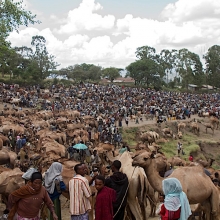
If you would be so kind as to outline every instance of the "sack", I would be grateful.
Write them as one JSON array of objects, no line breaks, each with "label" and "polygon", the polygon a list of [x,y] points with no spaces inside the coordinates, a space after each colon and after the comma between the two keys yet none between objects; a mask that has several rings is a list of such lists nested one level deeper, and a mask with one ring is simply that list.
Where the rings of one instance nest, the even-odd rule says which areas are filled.
[{"label": "sack", "polygon": [[185,153],[182,149],[182,155],[185,155]]}]

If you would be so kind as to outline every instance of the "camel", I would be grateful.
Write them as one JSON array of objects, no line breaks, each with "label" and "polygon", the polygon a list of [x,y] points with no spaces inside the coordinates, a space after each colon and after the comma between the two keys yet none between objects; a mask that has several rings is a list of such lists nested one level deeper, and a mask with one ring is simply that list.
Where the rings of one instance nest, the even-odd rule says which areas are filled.
[{"label": "camel", "polygon": [[9,146],[10,145],[10,141],[9,141],[8,137],[7,137],[2,134],[0,134],[0,139],[2,139],[4,147],[5,146]]},{"label": "camel", "polygon": [[186,165],[186,161],[183,160],[179,157],[175,156],[171,158],[169,158],[167,162],[171,164],[172,167],[177,166],[185,166]]},{"label": "camel", "polygon": [[99,143],[98,148],[101,148],[106,151],[110,151],[114,152],[115,148],[116,147],[112,144],[108,143]]},{"label": "camel", "polygon": [[155,142],[154,136],[153,138],[148,132],[144,132],[146,133],[142,133],[139,138],[141,142],[142,140],[143,143],[148,142],[149,146],[150,145],[154,142]]},{"label": "camel", "polygon": [[178,131],[177,136],[179,139],[182,139],[183,135],[181,131]]},{"label": "camel", "polygon": [[[205,174],[203,168],[199,166],[194,166],[192,167],[183,167],[175,169],[174,171],[168,178],[172,177],[176,178],[181,182],[183,190],[186,194],[191,205],[192,204],[202,203],[204,202],[211,205],[211,209],[207,216],[207,220],[210,220],[211,212],[215,220],[219,210],[219,202],[218,193],[216,188],[209,177]],[[137,156],[133,159],[132,166],[139,166],[144,168],[146,174],[152,187],[158,192],[163,193],[162,182],[163,178],[159,176],[156,170],[156,165],[154,155],[150,154],[148,151]]]},{"label": "camel", "polygon": [[205,168],[210,168],[215,160],[215,159],[210,158],[209,160],[208,158],[208,161],[201,160],[201,159],[197,161],[195,162],[197,162],[203,166]]},{"label": "camel", "polygon": [[5,203],[6,205],[7,203],[7,202],[9,194],[16,190],[25,184],[25,182],[23,178],[22,179],[23,172],[18,168],[16,168],[12,170],[7,170],[2,172],[0,175],[0,194],[1,194],[3,199]]},{"label": "camel", "polygon": [[0,150],[2,150],[3,146],[3,141],[0,137]]},{"label": "camel", "polygon": [[[150,185],[142,168],[136,168],[135,171],[132,165],[132,159],[129,152],[125,151],[121,156],[113,157],[112,153],[107,151],[106,155],[108,159],[112,162],[115,160],[120,160],[122,164],[121,171],[127,175],[130,183],[130,186],[128,190],[128,199],[127,199],[130,210],[136,219],[146,219],[146,209],[143,207],[147,206],[146,201],[146,196],[148,197],[150,202],[151,208],[151,216],[155,216],[155,208],[156,200],[154,195],[154,191],[152,187]],[[140,188],[141,186],[141,194],[139,194]],[[139,199],[137,202],[137,198]],[[141,205],[141,210],[140,208]]]},{"label": "camel", "polygon": [[211,125],[212,123],[215,129],[216,127],[216,131],[218,129],[219,125],[219,119],[218,118],[211,116],[213,117],[210,117]]},{"label": "camel", "polygon": [[209,127],[212,131],[212,135],[214,135],[214,125],[211,123],[205,123],[201,122],[201,124],[205,126],[206,130],[206,134],[207,134],[207,130]]},{"label": "camel", "polygon": [[9,164],[11,168],[14,168],[15,164],[15,160],[17,159],[17,154],[15,152],[11,151],[6,148],[2,148],[4,149],[0,150],[0,165],[2,165]]},{"label": "camel", "polygon": [[[129,152],[127,152],[127,151],[123,153],[119,159],[120,160],[122,164],[121,171],[127,175],[130,184],[129,186],[128,193],[128,197],[127,199],[129,207],[135,219],[147,219],[147,215],[146,208],[147,207],[146,194],[151,198],[151,200],[152,206],[156,204],[156,200],[154,197],[154,191],[153,194],[149,195],[148,194],[151,189],[149,183],[143,169],[141,168],[136,168],[132,167],[132,159]],[[153,206],[152,209],[152,213],[150,214],[153,214]]]},{"label": "camel", "polygon": [[190,125],[191,128],[193,133],[199,135],[199,130],[200,132],[199,126],[197,122],[192,122]]},{"label": "camel", "polygon": [[164,137],[169,137],[173,138],[173,131],[169,128],[164,128],[163,130],[162,128],[162,133]]},{"label": "camel", "polygon": [[185,123],[181,122],[177,124],[178,132],[182,131],[183,132],[184,132],[186,125]]},{"label": "camel", "polygon": [[159,134],[157,132],[153,131],[149,131],[146,133],[150,134],[150,136],[156,140],[159,139]]}]

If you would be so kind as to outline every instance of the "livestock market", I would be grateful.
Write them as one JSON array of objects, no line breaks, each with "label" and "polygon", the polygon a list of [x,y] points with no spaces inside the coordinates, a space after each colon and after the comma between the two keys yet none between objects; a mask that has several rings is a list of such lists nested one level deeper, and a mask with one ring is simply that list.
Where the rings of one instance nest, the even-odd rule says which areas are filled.
[{"label": "livestock market", "polygon": [[0,199],[0,220],[167,220],[220,220],[220,129],[219,125],[220,109],[220,0],[157,0],[132,1],[94,0],[54,1],[24,0],[0,0]]},{"label": "livestock market", "polygon": [[[46,189],[47,197],[43,198],[44,205],[33,202],[31,215],[37,213],[38,219],[70,219],[70,212],[73,219],[82,215],[86,219],[103,219],[103,215],[109,219],[137,219],[158,219],[166,200],[160,203],[163,199],[165,179],[172,180],[172,184],[177,184],[183,190],[179,195],[185,195],[185,203],[189,219],[198,219],[202,216],[206,219],[218,219],[220,174],[220,162],[218,154],[220,97],[219,93],[203,94],[157,91],[153,89],[134,88],[110,84],[103,85],[99,84],[81,83],[66,87],[62,85],[53,85],[47,89],[41,89],[38,85],[25,87],[17,85],[9,85],[2,83],[0,88],[2,102],[1,106],[0,155],[1,172],[0,177],[0,187],[2,199],[1,209],[2,215],[1,219],[11,219],[13,204],[20,201],[17,207],[17,216],[27,213],[25,205],[29,197],[39,195],[27,190],[27,186],[36,191],[37,181],[43,184],[41,191]],[[83,213],[80,207],[82,200],[85,204]],[[84,188],[80,189],[78,183],[85,184]],[[181,215],[178,211],[174,210],[174,215]]]}]

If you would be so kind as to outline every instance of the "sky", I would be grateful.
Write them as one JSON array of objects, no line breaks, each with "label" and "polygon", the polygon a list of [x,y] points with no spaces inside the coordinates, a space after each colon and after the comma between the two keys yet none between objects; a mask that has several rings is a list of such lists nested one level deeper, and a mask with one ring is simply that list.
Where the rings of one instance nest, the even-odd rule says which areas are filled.
[{"label": "sky", "polygon": [[71,65],[80,64],[84,63],[98,65],[105,68],[110,67],[124,68],[136,60],[135,52],[138,47],[145,46],[150,46],[155,48],[158,53],[163,49],[179,49],[186,48],[202,57],[207,52],[208,48],[216,44],[220,45],[220,0],[119,0],[23,0],[24,8],[37,15],[37,19],[42,22],[39,24],[31,25],[28,27],[20,27],[19,33],[15,32],[10,34],[9,39],[13,46],[26,46],[31,47],[31,42],[32,36],[40,35],[45,37],[47,49],[49,53],[55,56],[55,59],[60,65],[58,69],[67,67]]}]

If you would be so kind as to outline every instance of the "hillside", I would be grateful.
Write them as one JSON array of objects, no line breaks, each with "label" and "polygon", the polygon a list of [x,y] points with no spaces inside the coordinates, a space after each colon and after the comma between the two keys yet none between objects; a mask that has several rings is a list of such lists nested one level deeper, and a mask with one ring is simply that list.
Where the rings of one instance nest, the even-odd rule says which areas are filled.
[{"label": "hillside", "polygon": [[[190,153],[194,156],[195,160],[201,159],[205,161],[209,159],[215,159],[215,162],[213,164],[213,168],[220,169],[220,129],[214,131],[214,135],[212,135],[212,132],[209,128],[206,135],[205,126],[199,123],[200,131],[198,136],[192,133],[189,124],[186,119],[186,121],[181,121],[187,124],[184,134],[182,139],[171,139],[166,143],[161,143],[160,146],[162,146],[161,152],[163,152],[168,158],[177,155],[177,149],[176,151],[177,142],[180,141],[183,145],[185,155],[180,156],[187,161]],[[139,124],[138,127],[135,127],[135,124],[130,124],[130,127],[124,127],[122,132],[123,136],[123,141],[127,142],[130,147],[134,149],[138,141],[138,132],[141,131],[151,131],[149,130],[155,131],[161,135],[161,129],[167,127],[171,128],[175,134],[177,132],[176,121],[168,121],[167,124],[162,124],[161,128],[157,128],[155,121],[149,121],[147,122],[143,122],[143,125]],[[199,118],[195,116],[199,122],[205,122],[209,122],[209,119],[205,118]]]}]

